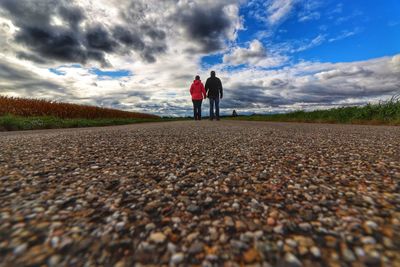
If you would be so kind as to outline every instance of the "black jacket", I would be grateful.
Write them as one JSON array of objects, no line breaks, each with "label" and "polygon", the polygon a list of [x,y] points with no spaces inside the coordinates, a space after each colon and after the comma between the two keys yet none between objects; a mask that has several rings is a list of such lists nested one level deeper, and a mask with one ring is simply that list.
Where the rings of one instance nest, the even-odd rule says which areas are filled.
[{"label": "black jacket", "polygon": [[222,84],[220,79],[214,76],[212,76],[206,80],[205,89],[206,89],[208,98],[222,98],[223,96],[223,91]]}]

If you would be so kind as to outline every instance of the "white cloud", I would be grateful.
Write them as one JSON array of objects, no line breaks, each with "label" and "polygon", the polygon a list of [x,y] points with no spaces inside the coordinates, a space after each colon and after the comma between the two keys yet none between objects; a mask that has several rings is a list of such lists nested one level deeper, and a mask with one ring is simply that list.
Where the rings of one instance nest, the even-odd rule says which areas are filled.
[{"label": "white cloud", "polygon": [[393,57],[391,61],[392,65],[395,70],[400,71],[400,54],[398,55],[393,56]]},{"label": "white cloud", "polygon": [[271,25],[275,25],[285,20],[290,14],[296,2],[296,0],[272,0],[267,7],[268,17],[268,21]]},{"label": "white cloud", "polygon": [[292,52],[299,52],[307,50],[320,45],[326,40],[326,35],[324,34],[320,34],[310,41],[306,43],[301,45],[300,47],[292,49],[291,53]]},{"label": "white cloud", "polygon": [[230,53],[224,55],[223,59],[223,63],[229,65],[241,65],[243,64],[252,66],[263,67],[275,67],[281,65],[286,61],[286,57],[281,56],[277,55],[269,55],[261,42],[257,40],[253,40],[249,45],[248,48],[237,47],[233,49]]}]

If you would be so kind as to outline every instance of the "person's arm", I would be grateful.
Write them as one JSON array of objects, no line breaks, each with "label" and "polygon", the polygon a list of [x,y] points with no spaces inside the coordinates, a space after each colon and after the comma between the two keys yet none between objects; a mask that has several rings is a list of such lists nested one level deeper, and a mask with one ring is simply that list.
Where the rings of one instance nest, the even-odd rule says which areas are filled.
[{"label": "person's arm", "polygon": [[192,96],[193,93],[194,85],[192,84],[190,88],[190,93]]},{"label": "person's arm", "polygon": [[201,82],[201,88],[204,100],[206,97],[206,91],[204,86]]},{"label": "person's arm", "polygon": [[224,98],[223,97],[223,89],[221,80],[219,78],[219,87],[220,99]]},{"label": "person's arm", "polygon": [[204,88],[205,91],[206,89],[206,98],[207,96],[210,85],[209,79],[207,79],[206,84]]}]

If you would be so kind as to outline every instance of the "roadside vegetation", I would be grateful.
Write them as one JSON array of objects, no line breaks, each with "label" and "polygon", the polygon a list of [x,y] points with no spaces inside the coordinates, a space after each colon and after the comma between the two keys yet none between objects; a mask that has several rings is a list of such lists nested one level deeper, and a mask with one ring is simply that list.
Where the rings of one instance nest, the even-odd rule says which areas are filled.
[{"label": "roadside vegetation", "polygon": [[297,111],[289,113],[281,114],[258,115],[231,117],[227,119],[240,120],[263,121],[290,122],[323,123],[334,123],[357,124],[391,125],[400,125],[400,95],[398,95],[393,97],[388,101],[381,102],[377,104],[368,104],[364,106],[347,107],[343,107],[325,110],[317,110],[309,112],[303,111]]},{"label": "roadside vegetation", "polygon": [[154,115],[141,113],[131,112],[99,107],[56,102],[42,100],[19,98],[0,96],[0,131],[23,130],[84,127],[120,125],[135,123],[150,122],[169,121],[172,119],[164,119]]}]

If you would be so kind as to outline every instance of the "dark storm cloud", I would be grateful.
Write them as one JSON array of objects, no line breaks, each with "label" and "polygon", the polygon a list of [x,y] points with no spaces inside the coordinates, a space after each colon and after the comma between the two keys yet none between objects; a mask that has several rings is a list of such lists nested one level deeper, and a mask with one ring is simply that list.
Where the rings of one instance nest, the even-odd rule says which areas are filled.
[{"label": "dark storm cloud", "polygon": [[116,48],[118,45],[116,41],[112,39],[110,35],[106,29],[100,25],[95,25],[97,26],[88,29],[86,33],[86,38],[88,45],[89,48],[96,50],[108,52],[113,52]]},{"label": "dark storm cloud", "polygon": [[38,56],[33,54],[28,53],[21,51],[19,52],[17,52],[16,57],[20,59],[25,59],[39,64],[43,64],[47,63],[47,61],[41,57]]},{"label": "dark storm cloud", "polygon": [[[107,65],[106,56],[110,52],[120,54],[135,51],[147,62],[155,62],[157,54],[164,53],[166,49],[165,40],[166,36],[165,32],[152,26],[146,22],[137,22],[133,24],[119,25],[112,26],[110,29],[100,24],[84,26],[83,21],[87,22],[85,12],[81,8],[63,0],[46,0],[40,1],[16,0],[1,0],[0,5],[0,13],[9,17],[20,30],[15,36],[15,41],[30,50],[17,52],[18,56],[39,63],[50,61],[58,61],[72,63],[80,63],[84,64],[91,60],[99,62],[103,65]],[[61,26],[52,24],[51,22],[53,15],[61,18],[63,22]],[[152,41],[143,41],[146,36]]]},{"label": "dark storm cloud", "polygon": [[60,85],[41,79],[31,72],[26,70],[23,70],[16,66],[10,64],[4,63],[0,63],[0,93],[10,90],[17,93],[21,93],[25,95],[29,95],[31,97],[36,97],[47,94],[52,94],[57,95],[64,94],[63,90]]},{"label": "dark storm cloud", "polygon": [[196,42],[201,46],[201,52],[208,53],[217,51],[223,48],[225,39],[227,38],[228,32],[232,27],[232,21],[223,10],[224,5],[218,5],[213,7],[207,6],[197,6],[183,10],[178,10],[174,16],[174,20],[181,24],[185,29],[186,33],[190,40]]}]

